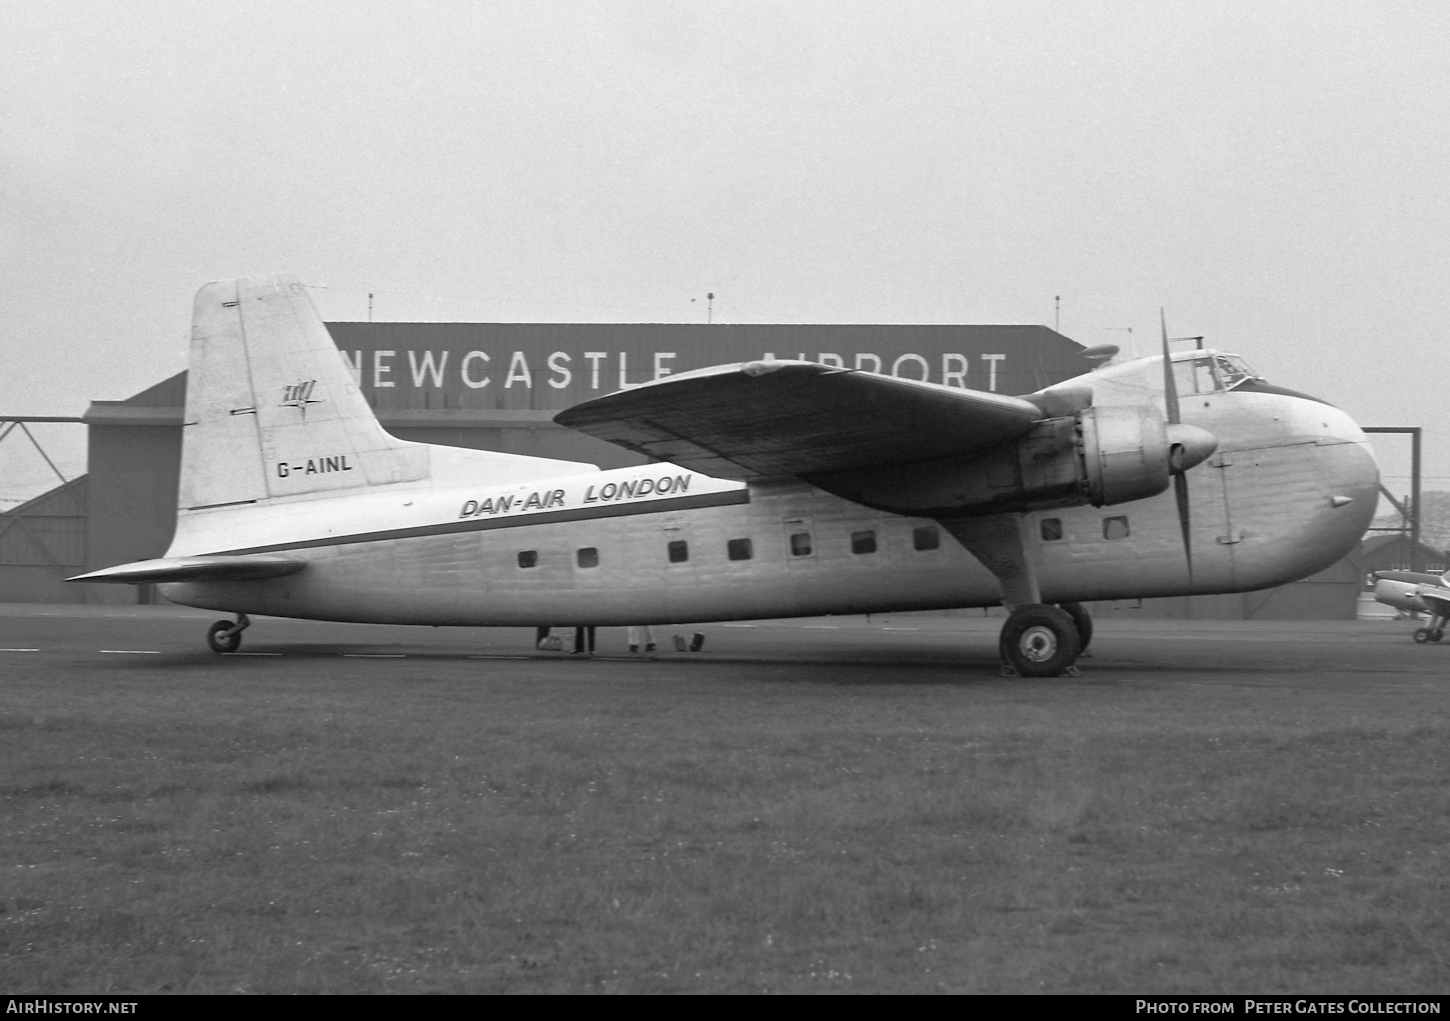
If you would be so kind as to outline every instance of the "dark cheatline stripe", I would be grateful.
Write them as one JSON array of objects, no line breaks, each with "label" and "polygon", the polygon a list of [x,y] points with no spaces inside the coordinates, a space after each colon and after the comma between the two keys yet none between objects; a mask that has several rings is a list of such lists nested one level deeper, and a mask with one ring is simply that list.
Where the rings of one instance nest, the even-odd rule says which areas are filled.
[{"label": "dark cheatline stripe", "polygon": [[1232,388],[1230,392],[1249,392],[1273,394],[1295,397],[1329,406],[1336,407],[1329,402],[1311,395],[1270,384],[1261,379],[1251,378],[1245,380]]},{"label": "dark cheatline stripe", "polygon": [[736,491],[696,495],[647,502],[572,509],[534,514],[462,520],[430,525],[326,537],[260,546],[215,551],[207,555],[229,555],[262,553],[382,541],[465,532],[510,528],[592,519],[629,516],[750,503],[748,488]]},{"label": "dark cheatline stripe", "polygon": [[256,499],[249,499],[247,500],[234,501],[212,504],[191,506],[183,509],[190,511],[223,507],[247,505],[257,503]]}]

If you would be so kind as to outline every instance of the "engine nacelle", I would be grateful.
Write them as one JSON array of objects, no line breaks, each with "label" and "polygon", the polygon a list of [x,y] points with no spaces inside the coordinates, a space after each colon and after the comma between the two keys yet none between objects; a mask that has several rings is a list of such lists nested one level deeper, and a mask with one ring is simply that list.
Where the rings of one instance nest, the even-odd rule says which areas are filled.
[{"label": "engine nacelle", "polygon": [[1086,502],[1099,506],[1113,505],[1154,496],[1166,490],[1170,483],[1170,445],[1165,421],[1151,408],[1138,406],[1087,408],[1078,418]]},{"label": "engine nacelle", "polygon": [[1030,433],[981,455],[815,476],[807,480],[829,492],[866,505],[898,513],[936,517],[975,516],[1083,505],[1108,506],[1156,496],[1169,488],[1172,471],[1185,469],[1209,456],[1217,442],[1196,426],[1168,425],[1151,406],[1088,407],[1073,415],[1043,419]]}]

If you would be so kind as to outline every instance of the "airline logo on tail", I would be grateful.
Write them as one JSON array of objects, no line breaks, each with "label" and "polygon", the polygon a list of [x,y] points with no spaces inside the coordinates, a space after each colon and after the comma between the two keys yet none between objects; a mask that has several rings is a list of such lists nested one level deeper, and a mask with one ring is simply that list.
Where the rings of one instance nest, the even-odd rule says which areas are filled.
[{"label": "airline logo on tail", "polygon": [[312,399],[312,395],[316,388],[317,380],[313,379],[300,382],[283,387],[283,399],[279,407],[297,407],[305,419],[306,406],[310,404],[322,403],[321,399]]}]

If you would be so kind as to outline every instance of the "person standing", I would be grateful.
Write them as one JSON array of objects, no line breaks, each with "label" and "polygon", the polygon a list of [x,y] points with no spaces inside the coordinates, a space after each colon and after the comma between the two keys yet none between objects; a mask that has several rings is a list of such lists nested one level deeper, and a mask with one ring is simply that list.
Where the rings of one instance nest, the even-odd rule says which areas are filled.
[{"label": "person standing", "polygon": [[573,654],[584,653],[588,655],[594,655],[595,649],[596,626],[576,626],[575,631]]},{"label": "person standing", "polygon": [[642,644],[646,653],[656,651],[656,645],[651,625],[630,625],[628,629],[628,636],[629,650],[633,653],[639,652]]}]

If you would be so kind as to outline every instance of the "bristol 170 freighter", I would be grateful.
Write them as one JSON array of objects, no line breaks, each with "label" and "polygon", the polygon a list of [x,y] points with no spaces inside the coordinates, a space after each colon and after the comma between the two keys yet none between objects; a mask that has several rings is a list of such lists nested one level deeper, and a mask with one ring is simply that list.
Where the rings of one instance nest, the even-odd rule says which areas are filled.
[{"label": "bristol 170 freighter", "polygon": [[1284,584],[1321,570],[1354,549],[1375,510],[1378,474],[1366,437],[1348,415],[1321,400],[1271,385],[1231,354],[1195,349],[1121,362],[1023,397],[980,392],[800,361],[764,360],[681,373],[571,407],[555,420],[653,459],[643,467],[600,471],[592,465],[402,441],[382,430],[302,286],[284,275],[208,283],[196,297],[176,534],[165,557],[84,574],[75,581],[154,582],[171,601],[236,614],[211,626],[207,639],[217,652],[235,651],[252,614],[363,622],[474,626],[654,624],[1007,605],[999,646],[1007,672],[1038,677],[1071,672],[1092,631],[1083,601],[1249,591]]}]

